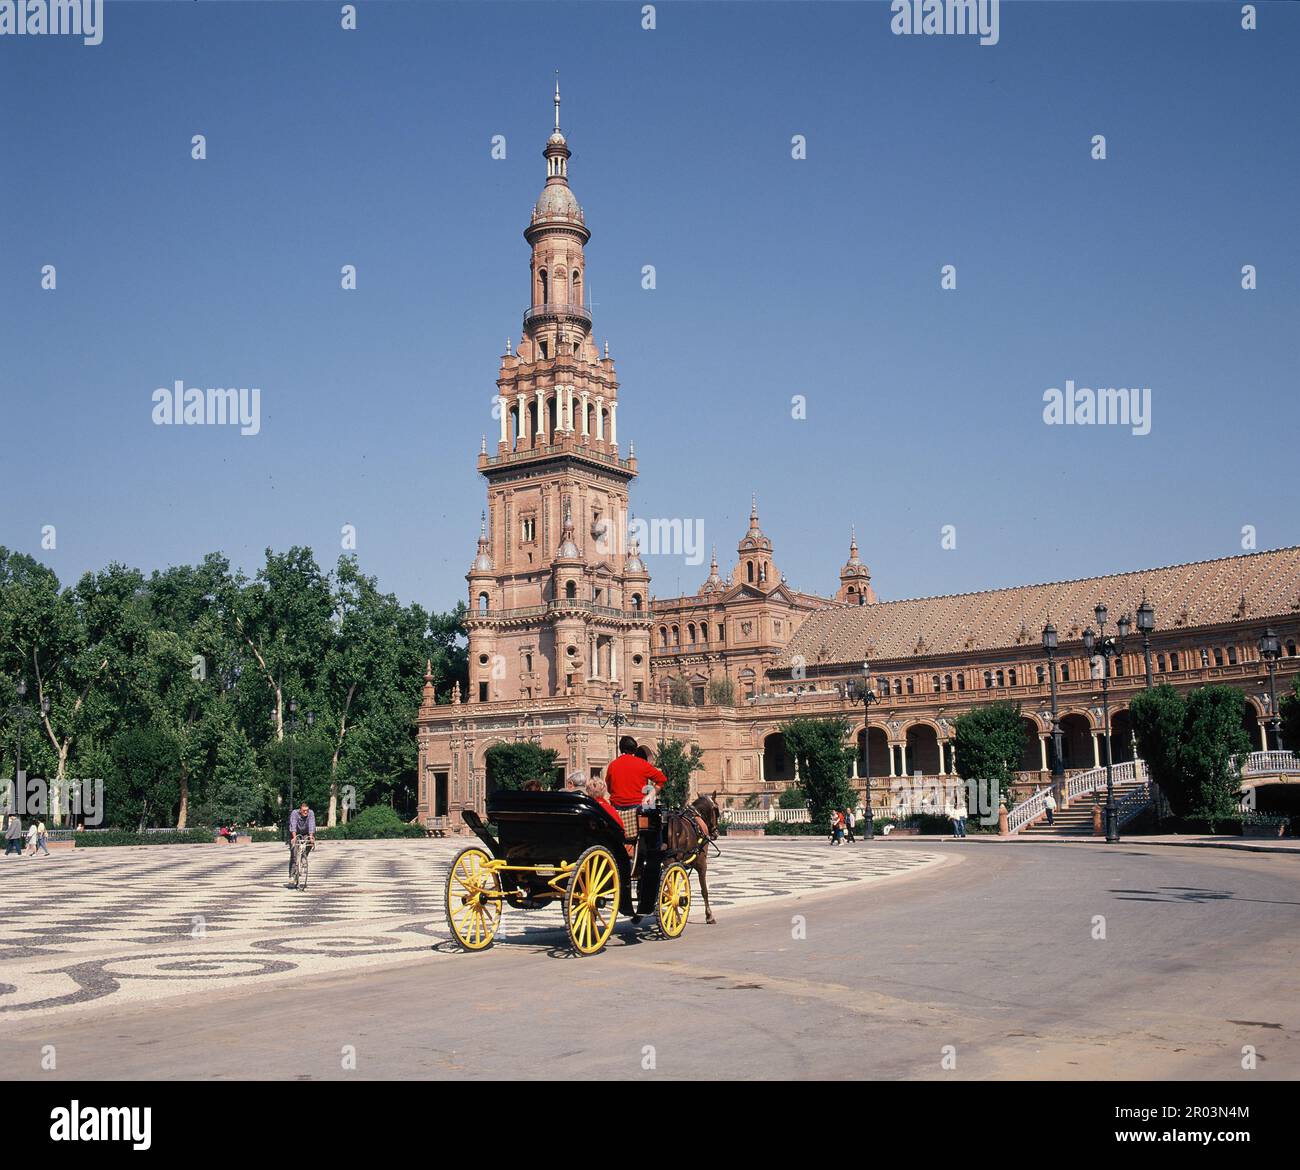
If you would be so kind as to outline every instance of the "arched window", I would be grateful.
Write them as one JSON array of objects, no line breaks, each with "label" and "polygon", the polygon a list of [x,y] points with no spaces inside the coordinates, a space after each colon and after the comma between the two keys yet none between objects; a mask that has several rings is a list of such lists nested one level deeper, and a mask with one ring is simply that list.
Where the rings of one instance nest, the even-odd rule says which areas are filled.
[{"label": "arched window", "polygon": [[688,642],[691,644],[695,644],[696,640],[696,627],[693,621],[688,624]]},{"label": "arched window", "polygon": [[894,695],[899,696],[902,694],[902,680],[898,678],[893,679],[894,691]]},{"label": "arched window", "polygon": [[1224,660],[1222,648],[1217,647],[1213,649],[1214,660],[1214,664],[1216,667],[1220,667],[1224,665]]},{"label": "arched window", "polygon": [[997,672],[997,685],[1000,689],[1005,686],[1004,670],[999,669]]},{"label": "arched window", "polygon": [[479,594],[478,599],[478,613],[485,614],[489,612],[489,597],[488,593],[484,592]]},{"label": "arched window", "polygon": [[937,674],[932,676],[932,688],[934,693],[941,693],[941,676]]},{"label": "arched window", "polygon": [[1013,687],[1017,686],[1017,672],[1016,668],[1009,668],[1009,685]]},{"label": "arched window", "polygon": [[952,674],[945,674],[944,679],[944,686],[946,691],[951,692],[953,689],[953,678]]},{"label": "arched window", "polygon": [[549,289],[549,277],[546,269],[540,269],[538,273],[540,284],[540,299],[542,304],[546,304],[550,302]]},{"label": "arched window", "polygon": [[958,691],[964,691],[964,673],[959,673],[957,676],[957,687]]},{"label": "arched window", "polygon": [[678,625],[673,625],[671,629],[672,631],[672,646],[680,646],[680,631]]},{"label": "arched window", "polygon": [[994,684],[994,678],[992,670],[986,670],[984,673],[984,685],[986,689],[991,689]]},{"label": "arched window", "polygon": [[573,269],[572,274],[571,287],[573,295],[573,302],[578,305],[581,305],[581,272],[577,269]]},{"label": "arched window", "polygon": [[1286,643],[1287,655],[1290,657],[1297,657],[1297,642],[1290,640]]},{"label": "arched window", "polygon": [[1061,682],[1069,682],[1069,667],[1068,663],[1062,663],[1061,668]]},{"label": "arched window", "polygon": [[910,675],[906,680],[906,691],[909,696],[915,693],[914,688],[914,679]]},{"label": "arched window", "polygon": [[1159,652],[1156,656],[1157,671],[1161,673],[1166,672],[1166,659],[1165,654]]},{"label": "arched window", "polygon": [[642,596],[638,593],[633,593],[631,598],[633,611],[636,612],[640,612],[642,605]]},{"label": "arched window", "polygon": [[1046,668],[1040,665],[1036,667],[1036,680],[1039,686],[1046,683]]},{"label": "arched window", "polygon": [[1170,652],[1170,670],[1176,672],[1180,670],[1180,662],[1178,652]]},{"label": "arched window", "polygon": [[577,593],[577,583],[571,580],[565,584],[565,598],[571,600],[576,599]]},{"label": "arched window", "polygon": [[752,561],[747,561],[747,581],[752,584],[754,580],[754,566]]},{"label": "arched window", "polygon": [[1238,660],[1237,649],[1235,646],[1229,646],[1227,650],[1228,658],[1228,663],[1232,665],[1236,665]]},{"label": "arched window", "polygon": [[669,644],[668,628],[665,626],[660,626],[660,639],[662,648],[667,648]]}]

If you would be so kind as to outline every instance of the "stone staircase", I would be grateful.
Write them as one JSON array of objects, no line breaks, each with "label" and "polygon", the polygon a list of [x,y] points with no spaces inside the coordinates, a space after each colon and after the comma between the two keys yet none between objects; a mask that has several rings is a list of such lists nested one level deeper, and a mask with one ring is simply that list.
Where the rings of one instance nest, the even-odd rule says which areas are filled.
[{"label": "stone staircase", "polygon": [[[1049,826],[1045,815],[1041,815],[1019,832],[1022,837],[1031,839],[1036,836],[1059,835],[1087,836],[1093,834],[1093,794],[1085,793],[1072,799],[1069,808],[1062,809],[1059,804],[1055,814],[1055,824]],[[1145,782],[1131,781],[1124,783],[1115,782],[1114,788],[1116,806],[1121,806],[1125,797],[1135,794],[1145,787]],[[1104,783],[1097,793],[1097,798],[1104,811],[1105,799]]]}]

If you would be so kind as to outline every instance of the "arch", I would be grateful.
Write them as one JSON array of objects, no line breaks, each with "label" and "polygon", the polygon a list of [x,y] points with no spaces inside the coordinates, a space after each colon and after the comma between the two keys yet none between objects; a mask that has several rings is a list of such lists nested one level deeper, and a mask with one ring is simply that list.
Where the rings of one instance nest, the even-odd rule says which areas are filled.
[{"label": "arch", "polygon": [[1088,769],[1094,767],[1094,758],[1092,744],[1092,728],[1090,718],[1075,711],[1061,716],[1063,764],[1068,769]]},{"label": "arch", "polygon": [[680,646],[680,630],[678,625],[674,624],[671,628],[672,644],[675,647]]},{"label": "arch", "polygon": [[550,301],[549,288],[549,274],[545,268],[538,268],[539,292],[540,295],[539,300],[541,304],[548,304]]},{"label": "arch", "polygon": [[[891,770],[888,736],[883,728],[874,725],[870,730],[870,772],[873,779],[887,777]],[[864,729],[858,729],[855,739],[857,755],[857,771],[859,777],[865,778],[866,774],[863,752],[864,736]]]},{"label": "arch", "polygon": [[1111,711],[1111,745],[1112,759],[1115,764],[1131,761],[1135,756],[1132,718],[1128,707]]},{"label": "arch", "polygon": [[633,592],[631,598],[632,608],[634,612],[640,612],[642,608],[642,595],[638,592]]},{"label": "arch", "polygon": [[582,278],[580,270],[576,268],[572,270],[570,287],[572,291],[574,304],[581,305],[581,294]]},{"label": "arch", "polygon": [[488,592],[480,592],[477,599],[478,605],[478,612],[481,614],[487,614],[490,609],[490,600]]},{"label": "arch", "polygon": [[906,729],[907,763],[909,774],[919,771],[926,775],[940,775],[940,763],[939,740],[936,728],[925,721],[912,724]]},{"label": "arch", "polygon": [[669,634],[667,626],[661,626],[659,630],[661,648],[667,648],[669,645]]},{"label": "arch", "polygon": [[1042,756],[1039,737],[1040,731],[1039,725],[1036,719],[1028,717],[1022,717],[1022,725],[1024,729],[1024,742],[1019,770],[1024,771],[1040,771],[1042,766]]},{"label": "arch", "polygon": [[751,584],[754,580],[754,565],[752,560],[746,562],[747,572],[747,581]]},{"label": "arch", "polygon": [[1267,741],[1261,738],[1261,721],[1266,718],[1261,705],[1257,703],[1251,695],[1245,695],[1246,701],[1243,705],[1242,716],[1242,727],[1248,734],[1252,751],[1262,750],[1262,745]]},{"label": "arch", "polygon": [[795,776],[794,761],[786,747],[783,734],[779,732],[774,732],[765,736],[763,740],[763,777],[765,781],[793,783]]},{"label": "arch", "polygon": [[687,629],[688,643],[692,645],[696,643],[696,628],[695,623],[693,621],[688,622]]},{"label": "arch", "polygon": [[574,580],[570,580],[565,583],[564,595],[566,600],[575,600],[577,596],[577,585]]}]

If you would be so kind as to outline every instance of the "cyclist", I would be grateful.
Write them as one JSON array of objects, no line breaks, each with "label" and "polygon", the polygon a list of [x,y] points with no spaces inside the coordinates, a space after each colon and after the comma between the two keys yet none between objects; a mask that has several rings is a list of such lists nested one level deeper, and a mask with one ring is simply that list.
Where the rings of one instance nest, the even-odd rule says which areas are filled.
[{"label": "cyclist", "polygon": [[305,839],[308,849],[314,847],[316,824],[315,815],[305,800],[299,808],[292,811],[289,820],[289,842],[290,846],[289,875],[291,879],[295,877],[295,849],[297,840],[300,835]]}]

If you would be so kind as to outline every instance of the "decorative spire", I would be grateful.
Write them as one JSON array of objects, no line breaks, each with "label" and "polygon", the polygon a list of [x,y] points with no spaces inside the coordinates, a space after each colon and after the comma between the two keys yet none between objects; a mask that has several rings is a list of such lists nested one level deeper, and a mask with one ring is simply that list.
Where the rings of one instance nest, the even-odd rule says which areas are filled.
[{"label": "decorative spire", "polygon": [[480,454],[486,455],[487,451],[486,436],[484,432],[481,436]]},{"label": "decorative spire", "polygon": [[859,560],[859,552],[856,540],[856,529],[855,524],[851,524],[850,562]]},{"label": "decorative spire", "polygon": [[560,106],[561,100],[559,78],[559,71],[557,68],[556,73],[556,78],[554,100],[554,128],[556,132],[560,132]]},{"label": "decorative spire", "polygon": [[512,339],[509,337],[507,337],[506,346],[506,355],[511,356],[513,351],[512,350]]},{"label": "decorative spire", "polygon": [[604,358],[607,359],[609,358],[609,343],[607,338],[604,342]]},{"label": "decorative spire", "polygon": [[433,675],[431,665],[431,659],[426,659],[426,671],[424,675],[424,685],[422,697],[422,704],[431,706],[435,704],[436,700],[435,692],[433,684]]}]

